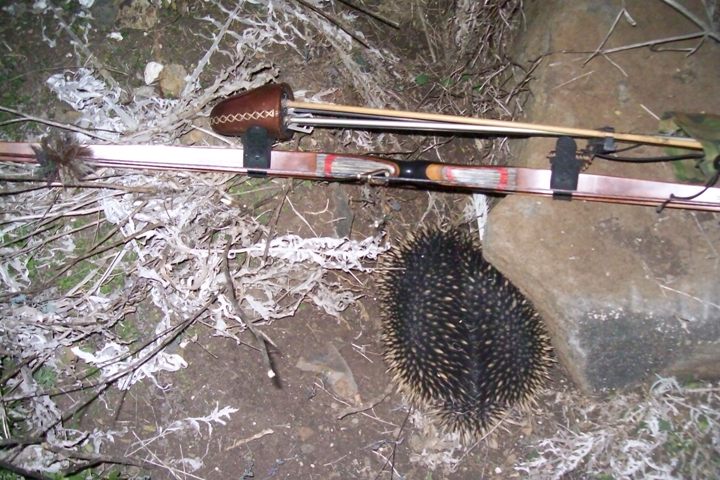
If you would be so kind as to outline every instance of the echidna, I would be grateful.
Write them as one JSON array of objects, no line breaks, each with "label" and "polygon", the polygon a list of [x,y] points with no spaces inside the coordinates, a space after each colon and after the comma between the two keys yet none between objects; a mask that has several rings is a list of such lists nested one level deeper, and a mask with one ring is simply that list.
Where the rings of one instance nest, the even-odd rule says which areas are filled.
[{"label": "echidna", "polygon": [[483,258],[479,244],[470,234],[456,228],[451,230],[423,229],[392,249],[381,263],[383,274],[379,287],[380,300],[383,304],[383,340],[389,372],[413,403],[436,414],[443,427],[470,437],[486,432],[513,404],[523,405],[530,401],[547,377],[551,362],[550,341],[540,317],[516,287]]}]

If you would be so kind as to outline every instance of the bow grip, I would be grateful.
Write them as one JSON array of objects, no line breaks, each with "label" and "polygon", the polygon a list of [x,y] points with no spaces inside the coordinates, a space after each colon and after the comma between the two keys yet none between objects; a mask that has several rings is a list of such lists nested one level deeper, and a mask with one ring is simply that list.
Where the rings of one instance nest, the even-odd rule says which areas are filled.
[{"label": "bow grip", "polygon": [[293,132],[286,128],[284,121],[286,110],[283,104],[285,100],[294,100],[293,94],[289,85],[285,83],[269,84],[226,99],[215,105],[210,114],[210,121],[212,129],[219,134],[227,136],[234,136],[243,135],[251,126],[259,126],[265,128],[270,135],[279,140],[287,140],[291,138]]}]

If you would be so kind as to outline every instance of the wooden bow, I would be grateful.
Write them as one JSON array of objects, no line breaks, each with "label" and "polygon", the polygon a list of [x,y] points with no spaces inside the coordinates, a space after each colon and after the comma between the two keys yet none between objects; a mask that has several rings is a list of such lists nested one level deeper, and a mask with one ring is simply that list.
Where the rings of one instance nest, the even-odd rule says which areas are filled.
[{"label": "wooden bow", "polygon": [[[544,196],[562,196],[592,201],[657,206],[669,201],[666,207],[713,211],[720,211],[720,188],[708,188],[696,198],[687,199],[703,190],[703,186],[661,182],[579,173],[577,188],[573,190],[552,189],[551,184],[551,170],[494,166],[472,166],[416,161],[398,161],[368,156],[315,152],[271,151],[269,168],[249,168],[243,164],[243,150],[235,148],[198,147],[153,145],[86,145],[78,159],[94,166],[137,169],[211,171],[312,179],[329,181],[366,182],[376,185],[414,185],[424,187],[442,187],[474,192],[505,194],[516,193]],[[36,154],[31,143],[0,143],[0,161],[36,162]]]}]

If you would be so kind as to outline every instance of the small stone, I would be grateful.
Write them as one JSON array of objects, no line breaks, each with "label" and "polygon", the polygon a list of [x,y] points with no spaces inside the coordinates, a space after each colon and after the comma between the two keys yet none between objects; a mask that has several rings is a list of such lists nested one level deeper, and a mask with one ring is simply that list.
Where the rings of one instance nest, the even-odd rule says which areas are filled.
[{"label": "small stone", "polygon": [[185,69],[182,65],[172,64],[165,67],[159,75],[159,83],[161,91],[164,97],[171,98],[178,98],[184,89],[186,82],[187,73]]},{"label": "small stone", "polygon": [[157,80],[164,68],[164,65],[158,62],[151,61],[145,66],[144,73],[144,80],[146,85],[150,85]]},{"label": "small stone", "polygon": [[351,401],[357,404],[361,403],[357,385],[351,370],[345,360],[337,349],[332,343],[328,343],[324,352],[319,352],[312,358],[308,359],[300,358],[295,366],[301,370],[316,373],[321,373],[329,384],[334,393],[341,397]]},{"label": "small stone", "polygon": [[180,142],[184,145],[194,145],[199,143],[206,138],[204,133],[198,130],[192,130],[185,134],[180,137]]}]

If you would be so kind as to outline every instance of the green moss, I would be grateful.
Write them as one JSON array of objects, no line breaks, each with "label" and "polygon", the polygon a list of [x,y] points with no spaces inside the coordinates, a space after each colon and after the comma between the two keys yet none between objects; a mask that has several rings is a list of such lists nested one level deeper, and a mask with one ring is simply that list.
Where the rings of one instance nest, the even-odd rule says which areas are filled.
[{"label": "green moss", "polygon": [[673,428],[672,424],[668,421],[664,419],[660,419],[658,422],[658,426],[660,431],[665,432],[672,432]]},{"label": "green moss", "polygon": [[74,14],[78,13],[80,9],[80,5],[78,1],[74,0],[65,0],[59,3],[59,7],[63,10],[64,13],[69,14]]},{"label": "green moss", "polygon": [[6,356],[2,358],[2,369],[6,371],[13,369],[17,364],[16,360],[12,357],[8,356]]},{"label": "green moss", "polygon": [[664,445],[664,449],[672,456],[676,456],[683,452],[690,453],[694,451],[696,447],[694,441],[690,440],[692,439],[685,438],[681,435],[677,433],[673,432],[668,437],[668,439]]},{"label": "green moss", "polygon": [[540,455],[538,451],[536,450],[532,450],[527,454],[526,459],[527,461],[531,461],[536,459],[540,457]]},{"label": "green moss", "polygon": [[230,186],[226,191],[231,195],[245,195],[249,194],[253,195],[261,192],[256,191],[263,186],[267,181],[260,179],[260,180],[249,178],[245,178],[244,180]]},{"label": "green moss", "polygon": [[87,366],[83,372],[82,377],[90,380],[94,379],[98,379],[100,378],[101,370],[100,368],[93,366]]},{"label": "green moss", "polygon": [[57,280],[57,286],[61,293],[66,293],[73,288],[94,270],[98,268],[91,260],[84,260],[77,264]]},{"label": "green moss", "polygon": [[272,217],[272,212],[270,211],[265,211],[259,215],[256,220],[261,224],[266,225],[267,225],[270,220]]},{"label": "green moss", "polygon": [[126,342],[132,342],[138,339],[140,335],[140,333],[136,325],[132,321],[128,320],[124,320],[117,323],[115,327],[115,332],[118,337],[122,340]]},{"label": "green moss", "polygon": [[0,480],[23,480],[23,477],[20,476],[1,467],[0,468]]},{"label": "green moss", "polygon": [[[124,288],[127,276],[123,267],[117,267],[114,274],[110,276],[100,288],[99,290],[101,294],[106,295],[116,292]],[[138,254],[133,250],[127,250],[124,255],[121,262],[122,265],[132,265],[138,260]]]},{"label": "green moss", "polygon": [[53,368],[43,365],[34,372],[33,377],[38,384],[42,387],[46,389],[52,388],[56,385],[57,381],[57,372]]},{"label": "green moss", "polygon": [[611,474],[605,473],[601,473],[597,475],[596,480],[614,480],[614,478]]},{"label": "green moss", "polygon": [[114,275],[110,276],[108,280],[100,286],[99,291],[102,295],[108,295],[117,291],[123,288],[125,284],[125,279],[126,277],[124,273],[120,272]]},{"label": "green moss", "polygon": [[697,426],[700,431],[704,433],[708,432],[710,428],[710,422],[707,416],[703,415],[701,415],[700,417],[699,415],[697,422]]},{"label": "green moss", "polygon": [[70,225],[71,229],[75,229],[86,225],[90,223],[90,219],[86,216],[80,216],[74,218],[70,221]]},{"label": "green moss", "polygon": [[30,257],[26,263],[26,267],[28,271],[28,275],[31,281],[32,282],[33,282],[37,279],[38,275],[38,268],[37,261],[35,257]]},{"label": "green moss", "polygon": [[4,248],[5,247],[12,245],[14,245],[18,248],[24,248],[27,244],[28,239],[23,240],[21,244],[19,240],[29,235],[33,230],[28,224],[22,225],[15,229],[4,234],[0,238],[0,242]]},{"label": "green moss", "polygon": [[430,79],[429,75],[426,73],[422,73],[417,75],[414,79],[415,84],[419,86],[423,86],[429,83]]}]

